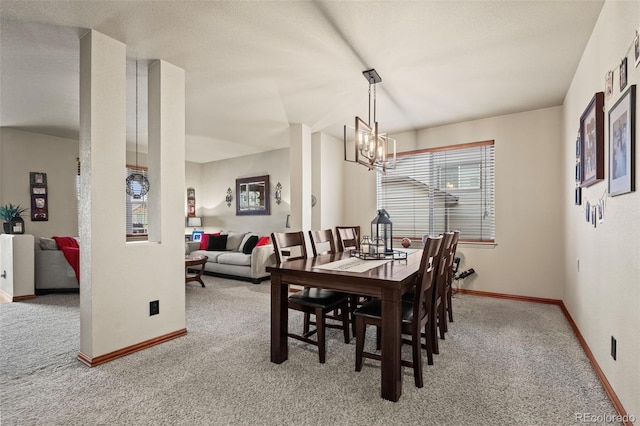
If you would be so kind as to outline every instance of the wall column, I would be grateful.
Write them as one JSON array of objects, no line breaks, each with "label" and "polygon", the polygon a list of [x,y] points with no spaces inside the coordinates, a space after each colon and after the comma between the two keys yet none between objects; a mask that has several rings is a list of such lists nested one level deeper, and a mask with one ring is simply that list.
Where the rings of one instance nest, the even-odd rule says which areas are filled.
[{"label": "wall column", "polygon": [[291,196],[291,213],[290,224],[291,228],[287,232],[304,230],[305,231],[311,229],[312,222],[311,209],[312,169],[311,134],[310,127],[306,125],[297,123],[290,124],[290,174]]},{"label": "wall column", "polygon": [[[150,74],[150,158],[151,188],[149,192],[150,206],[156,230],[149,242],[126,243],[125,198],[126,130],[126,45],[91,29],[80,40],[80,136],[81,190],[79,220],[80,242],[80,360],[92,366],[186,333],[185,320],[183,212],[184,172],[184,70],[161,65]],[[149,316],[149,302],[159,300],[159,315]],[[158,177],[162,171],[162,182]]]}]

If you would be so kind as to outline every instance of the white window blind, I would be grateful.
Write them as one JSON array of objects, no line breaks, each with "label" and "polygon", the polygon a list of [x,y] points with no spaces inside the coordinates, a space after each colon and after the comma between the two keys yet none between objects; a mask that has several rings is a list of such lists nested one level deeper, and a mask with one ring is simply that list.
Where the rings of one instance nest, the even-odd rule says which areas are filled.
[{"label": "white window blind", "polygon": [[[129,195],[123,190],[126,197],[126,230],[127,236],[140,236],[148,234],[148,194],[145,195],[138,198]],[[148,172],[146,167],[138,167],[127,165],[125,178],[134,173],[138,173],[148,178]],[[133,185],[137,185],[135,181]]]},{"label": "white window blind", "polygon": [[480,142],[404,153],[399,153],[396,169],[387,171],[387,175],[377,174],[377,207],[386,209],[393,224],[393,234],[398,238],[407,237],[420,240],[423,235],[438,235],[445,231],[460,230],[460,239],[468,241],[495,242],[495,158],[493,141]]}]

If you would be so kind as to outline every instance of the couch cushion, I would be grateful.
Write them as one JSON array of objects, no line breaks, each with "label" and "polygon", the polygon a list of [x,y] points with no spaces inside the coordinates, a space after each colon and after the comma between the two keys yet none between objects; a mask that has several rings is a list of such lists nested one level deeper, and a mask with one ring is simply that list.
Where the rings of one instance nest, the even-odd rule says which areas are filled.
[{"label": "couch cushion", "polygon": [[271,244],[271,240],[270,236],[263,236],[262,238],[261,236],[256,245],[257,246],[262,246]]},{"label": "couch cushion", "polygon": [[227,246],[227,241],[228,235],[222,235],[214,236],[216,235],[211,235],[208,242],[207,251],[225,251]]},{"label": "couch cushion", "polygon": [[251,233],[246,233],[244,236],[242,241],[237,251],[242,252],[244,251],[244,247],[250,237],[255,236],[257,236],[257,234]]},{"label": "couch cushion", "polygon": [[55,240],[51,238],[40,237],[39,241],[39,245],[42,250],[58,250],[58,248],[57,244]]},{"label": "couch cushion", "polygon": [[242,247],[242,252],[245,254],[251,254],[257,243],[259,238],[257,235],[253,235],[251,236],[250,236]]},{"label": "couch cushion", "polygon": [[226,253],[226,251],[211,251],[198,250],[190,252],[190,255],[193,256],[203,255],[208,257],[207,262],[208,263],[216,263],[219,255]]},{"label": "couch cushion", "polygon": [[217,263],[222,264],[234,265],[241,266],[251,266],[251,256],[243,253],[233,252],[227,252],[220,254],[217,258]]},{"label": "couch cushion", "polygon": [[217,233],[209,234],[206,233],[201,236],[200,244],[199,249],[202,250],[207,250],[208,245],[209,237],[213,235],[215,236],[220,235],[220,232]]},{"label": "couch cushion", "polygon": [[229,251],[238,251],[238,250],[243,239],[246,233],[236,233],[230,232],[227,239],[226,246],[226,250]]}]

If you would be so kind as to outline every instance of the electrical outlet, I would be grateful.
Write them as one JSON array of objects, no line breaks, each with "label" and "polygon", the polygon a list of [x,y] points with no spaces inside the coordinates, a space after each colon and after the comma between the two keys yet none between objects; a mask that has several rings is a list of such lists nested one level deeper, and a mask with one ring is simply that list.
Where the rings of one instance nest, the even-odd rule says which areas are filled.
[{"label": "electrical outlet", "polygon": [[157,301],[152,301],[149,303],[149,307],[150,315],[151,316],[159,314],[159,300],[155,300]]},{"label": "electrical outlet", "polygon": [[617,357],[617,341],[614,336],[611,336],[611,355],[614,361]]}]

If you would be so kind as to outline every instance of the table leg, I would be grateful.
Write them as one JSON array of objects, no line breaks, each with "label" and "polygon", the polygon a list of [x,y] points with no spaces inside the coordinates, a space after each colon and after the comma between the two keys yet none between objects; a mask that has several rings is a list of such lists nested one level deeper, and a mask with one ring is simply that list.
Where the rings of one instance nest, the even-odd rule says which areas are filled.
[{"label": "table leg", "polygon": [[271,275],[271,362],[279,364],[287,360],[288,356],[288,284],[281,283],[281,274],[272,272]]},{"label": "table leg", "polygon": [[200,269],[197,273],[196,280],[200,283],[202,287],[205,287],[205,285],[202,279],[202,275],[205,267],[205,261],[200,265]]},{"label": "table leg", "polygon": [[382,398],[393,401],[398,401],[402,392],[401,340],[401,298],[399,290],[389,289],[383,289],[382,296],[382,325],[381,329],[382,335],[381,355],[382,359],[381,376],[381,394]]}]

